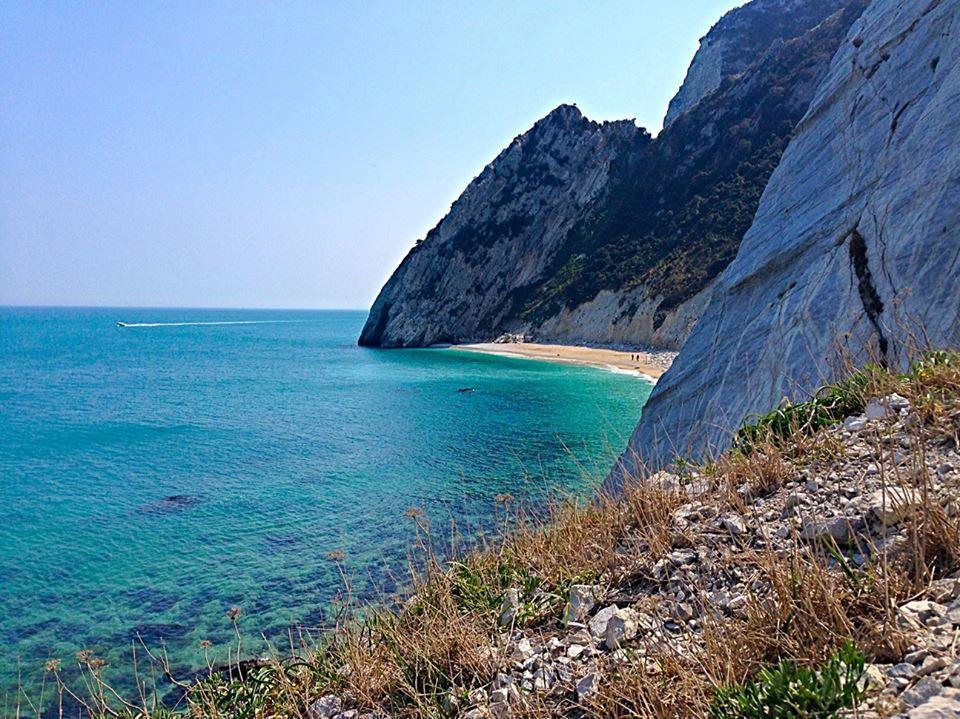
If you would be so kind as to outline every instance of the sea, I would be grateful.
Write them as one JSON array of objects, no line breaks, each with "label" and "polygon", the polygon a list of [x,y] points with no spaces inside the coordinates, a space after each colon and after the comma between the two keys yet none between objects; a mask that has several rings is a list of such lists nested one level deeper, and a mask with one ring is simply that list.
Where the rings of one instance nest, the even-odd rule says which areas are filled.
[{"label": "sea", "polygon": [[133,648],[165,652],[181,677],[225,658],[236,637],[228,612],[237,607],[245,656],[287,646],[292,629],[328,626],[348,591],[352,601],[382,600],[402,591],[417,539],[426,527],[441,554],[455,542],[468,544],[498,527],[508,507],[537,507],[558,496],[587,493],[596,486],[626,443],[653,385],[643,377],[599,369],[448,349],[374,350],[355,345],[366,312],[120,308],[0,308],[0,707],[42,680],[44,662],[59,658],[66,672],[81,649],[94,652],[123,687]]}]

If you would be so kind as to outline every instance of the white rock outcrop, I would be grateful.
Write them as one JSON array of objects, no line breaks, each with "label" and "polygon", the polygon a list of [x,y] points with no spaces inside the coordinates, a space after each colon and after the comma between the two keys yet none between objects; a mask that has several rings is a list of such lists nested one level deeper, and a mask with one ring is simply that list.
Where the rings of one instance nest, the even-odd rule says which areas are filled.
[{"label": "white rock outcrop", "polygon": [[725,448],[733,431],[753,414],[766,412],[785,396],[801,400],[844,373],[844,357],[859,362],[875,357],[902,366],[919,340],[935,345],[955,345],[960,339],[960,39],[960,0],[874,0],[849,32],[764,193],[754,221],[734,260],[714,283],[710,304],[670,371],[660,381],[624,454],[607,483],[614,487],[641,467],[666,465],[679,455],[703,459]]}]

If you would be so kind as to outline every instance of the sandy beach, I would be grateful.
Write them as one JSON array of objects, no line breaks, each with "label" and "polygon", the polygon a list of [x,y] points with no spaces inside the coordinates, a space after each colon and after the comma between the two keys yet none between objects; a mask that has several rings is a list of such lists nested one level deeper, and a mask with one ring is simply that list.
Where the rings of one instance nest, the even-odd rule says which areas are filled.
[{"label": "sandy beach", "polygon": [[464,350],[508,356],[584,365],[613,370],[632,372],[655,379],[660,377],[669,367],[676,353],[666,352],[623,351],[618,350],[575,346],[528,343],[478,343],[480,344],[458,345],[449,348],[455,350]]}]

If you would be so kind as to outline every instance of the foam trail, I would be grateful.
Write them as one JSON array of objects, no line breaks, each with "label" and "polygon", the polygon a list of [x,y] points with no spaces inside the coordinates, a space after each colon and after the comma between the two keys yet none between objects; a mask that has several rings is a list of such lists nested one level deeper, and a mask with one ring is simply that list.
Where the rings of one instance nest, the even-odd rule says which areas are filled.
[{"label": "foam trail", "polygon": [[249,320],[239,321],[214,321],[192,322],[141,323],[124,323],[118,326],[122,328],[145,328],[168,327],[197,326],[240,325],[261,324],[306,322],[310,320]]}]

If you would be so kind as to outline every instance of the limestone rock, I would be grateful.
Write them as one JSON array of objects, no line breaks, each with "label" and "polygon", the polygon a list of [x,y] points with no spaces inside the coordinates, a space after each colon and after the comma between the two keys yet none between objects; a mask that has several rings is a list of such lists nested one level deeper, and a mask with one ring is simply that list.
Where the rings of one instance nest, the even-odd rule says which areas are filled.
[{"label": "limestone rock", "polygon": [[563,621],[568,623],[582,620],[594,607],[597,600],[601,595],[602,589],[594,585],[572,585],[570,591],[567,603],[564,610]]},{"label": "limestone rock", "polygon": [[700,46],[692,61],[682,85],[670,103],[663,125],[667,128],[678,117],[720,86],[722,79],[743,72],[756,58],[757,54],[773,44],[798,34],[798,27],[811,27],[815,18],[825,17],[840,8],[842,4],[833,0],[817,0],[806,2],[802,0],[758,0],[727,13],[700,41]]},{"label": "limestone rock", "polygon": [[592,636],[600,638],[605,636],[608,622],[620,610],[616,605],[612,605],[598,611],[590,620],[588,624],[589,630]]},{"label": "limestone rock", "polygon": [[608,490],[637,474],[638,460],[655,469],[669,464],[679,455],[698,460],[720,452],[748,416],[768,411],[787,395],[799,401],[825,383],[846,374],[839,359],[842,351],[858,363],[879,356],[902,368],[918,332],[936,346],[955,346],[960,340],[960,154],[955,147],[960,131],[960,38],[957,0],[906,3],[899,0],[874,0],[850,30],[763,194],[759,208],[734,260],[714,285],[710,304],[675,362],[655,388],[628,449],[608,481]]},{"label": "limestone rock", "polygon": [[515,588],[510,588],[505,592],[501,606],[501,613],[499,621],[502,626],[509,626],[513,624],[519,612],[520,603],[519,591]]},{"label": "limestone rock", "polygon": [[[635,141],[643,142],[644,132],[629,121],[606,123],[591,122],[573,105],[561,105],[512,142],[467,188],[452,206],[449,214],[410,252],[377,297],[360,338],[360,344],[386,347],[419,346],[472,339],[491,340],[512,328],[503,326],[504,314],[511,307],[503,300],[510,294],[543,276],[568,233],[608,182],[610,164]],[[500,327],[500,331],[488,331],[487,327]]]},{"label": "limestone rock", "polygon": [[310,704],[307,709],[308,719],[331,719],[342,711],[342,702],[340,698],[332,694],[324,696]]},{"label": "limestone rock", "polygon": [[870,517],[879,523],[887,526],[899,523],[912,514],[916,507],[920,506],[921,498],[918,492],[914,492],[898,487],[894,487],[883,490],[879,490],[872,493],[865,498],[865,505]]},{"label": "limestone rock", "polygon": [[960,716],[960,700],[955,696],[935,696],[908,712],[909,719],[955,719]]},{"label": "limestone rock", "polygon": [[850,518],[841,516],[824,519],[811,519],[804,523],[801,533],[802,538],[811,541],[822,541],[832,540],[841,545],[845,545],[849,542],[853,535]]},{"label": "limestone rock", "polygon": [[865,428],[867,419],[863,416],[853,416],[845,419],[843,425],[846,430],[852,432],[859,432]]},{"label": "limestone rock", "polygon": [[617,650],[622,643],[636,637],[640,628],[638,611],[628,608],[619,610],[611,616],[607,623],[604,633],[605,645],[610,650]]},{"label": "limestone rock", "polygon": [[591,672],[578,681],[575,688],[578,699],[583,699],[593,694],[597,691],[599,684],[599,676],[597,672]]},{"label": "limestone rock", "polygon": [[915,707],[919,707],[927,703],[930,699],[943,693],[944,687],[937,681],[929,677],[925,677],[910,689],[904,692],[901,696],[901,700],[909,706]]}]

